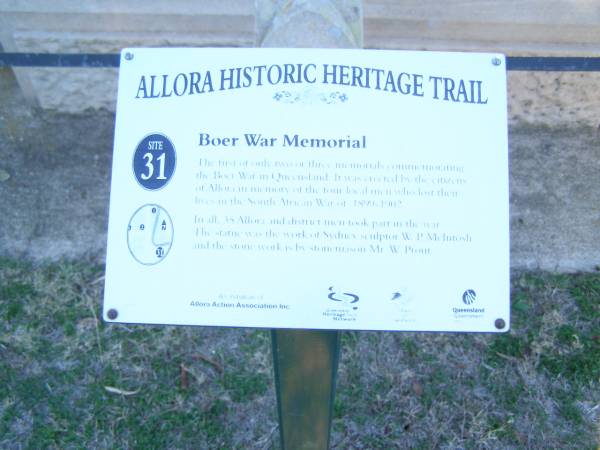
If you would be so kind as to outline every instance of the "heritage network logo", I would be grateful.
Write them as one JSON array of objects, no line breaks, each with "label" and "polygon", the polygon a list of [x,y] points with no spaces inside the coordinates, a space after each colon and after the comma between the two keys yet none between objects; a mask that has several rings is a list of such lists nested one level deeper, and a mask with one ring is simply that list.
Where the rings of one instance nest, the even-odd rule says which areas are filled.
[{"label": "heritage network logo", "polygon": [[346,303],[352,305],[352,309],[356,310],[358,307],[354,304],[358,302],[360,297],[355,294],[346,292],[340,293],[335,292],[333,286],[329,287],[330,292],[328,296],[329,299],[338,302]]},{"label": "heritage network logo", "polygon": [[335,321],[351,322],[356,321],[356,313],[358,308],[357,303],[359,300],[359,296],[350,292],[337,292],[332,285],[328,288],[329,293],[327,296],[328,299],[336,303],[335,308],[329,307],[323,312],[323,316]]}]

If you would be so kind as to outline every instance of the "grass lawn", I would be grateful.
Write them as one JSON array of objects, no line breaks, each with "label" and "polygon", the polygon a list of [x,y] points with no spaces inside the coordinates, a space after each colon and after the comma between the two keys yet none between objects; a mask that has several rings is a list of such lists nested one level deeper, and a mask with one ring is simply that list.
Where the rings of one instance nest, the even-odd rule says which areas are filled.
[{"label": "grass lawn", "polygon": [[[266,330],[104,324],[99,318],[103,285],[103,268],[82,263],[67,263],[33,266],[5,258],[0,261],[0,449],[264,449],[279,448],[269,335]],[[553,275],[544,273],[518,273],[512,279],[512,331],[501,335],[344,332],[333,423],[332,447],[338,449],[459,449],[598,449],[600,398],[600,274]]]}]

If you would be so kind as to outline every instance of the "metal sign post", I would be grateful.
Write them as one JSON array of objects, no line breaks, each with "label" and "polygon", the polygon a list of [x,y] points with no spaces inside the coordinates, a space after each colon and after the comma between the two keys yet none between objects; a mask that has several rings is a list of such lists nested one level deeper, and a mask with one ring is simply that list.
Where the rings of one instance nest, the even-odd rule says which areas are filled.
[{"label": "metal sign post", "polygon": [[[337,371],[340,351],[340,332],[331,330],[272,329],[272,348],[281,444],[282,449],[329,449]],[[278,11],[270,0],[257,0],[256,7],[264,13],[258,17],[271,17],[271,24],[257,22],[258,36],[263,36],[260,45],[264,47],[320,47],[362,48],[363,23],[362,18],[362,4],[361,0],[322,2],[289,2]],[[339,37],[332,40],[334,34]]]},{"label": "metal sign post", "polygon": [[330,432],[340,347],[340,331],[308,330],[272,330],[272,343],[281,443],[282,449],[329,449]]}]

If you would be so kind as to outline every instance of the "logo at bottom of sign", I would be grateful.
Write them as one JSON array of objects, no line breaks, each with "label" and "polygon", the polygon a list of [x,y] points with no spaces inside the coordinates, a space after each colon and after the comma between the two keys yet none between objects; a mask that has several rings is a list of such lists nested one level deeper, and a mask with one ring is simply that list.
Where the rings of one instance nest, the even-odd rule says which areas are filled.
[{"label": "logo at bottom of sign", "polygon": [[357,320],[358,303],[360,298],[357,294],[350,292],[338,291],[333,286],[329,286],[327,299],[332,302],[328,308],[323,312],[323,316],[331,320],[338,322],[353,322]]},{"label": "logo at bottom of sign", "polygon": [[141,264],[146,265],[153,265],[158,263],[165,259],[169,252],[172,246],[174,233],[172,221],[166,210],[160,206],[155,204],[146,204],[137,209],[132,216],[129,222],[127,230],[127,242],[129,250],[134,259]]},{"label": "logo at bottom of sign", "polygon": [[452,309],[455,319],[479,319],[483,317],[485,313],[485,308],[476,304],[478,301],[478,297],[476,291],[472,289],[468,289],[463,292],[461,299],[465,306],[461,307],[453,307]]}]

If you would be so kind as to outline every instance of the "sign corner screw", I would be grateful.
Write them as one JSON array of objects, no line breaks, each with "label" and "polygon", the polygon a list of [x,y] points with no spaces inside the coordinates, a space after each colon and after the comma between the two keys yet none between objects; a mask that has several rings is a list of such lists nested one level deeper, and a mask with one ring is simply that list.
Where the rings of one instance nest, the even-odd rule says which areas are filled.
[{"label": "sign corner screw", "polygon": [[118,311],[115,309],[109,309],[107,313],[107,317],[111,320],[115,320],[118,316]]},{"label": "sign corner screw", "polygon": [[505,320],[501,318],[499,318],[495,320],[494,324],[496,328],[500,330],[505,328],[506,324]]},{"label": "sign corner screw", "polygon": [[126,52],[124,58],[125,56],[125,59],[129,61],[133,59],[134,57],[133,53],[129,52]]},{"label": "sign corner screw", "polygon": [[495,58],[492,58],[492,63],[494,66],[498,66],[501,65],[501,59],[497,57],[493,57]]}]

